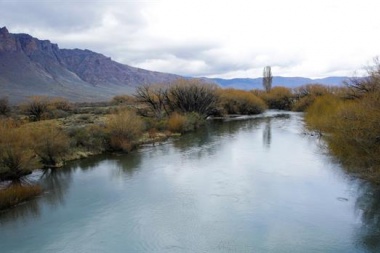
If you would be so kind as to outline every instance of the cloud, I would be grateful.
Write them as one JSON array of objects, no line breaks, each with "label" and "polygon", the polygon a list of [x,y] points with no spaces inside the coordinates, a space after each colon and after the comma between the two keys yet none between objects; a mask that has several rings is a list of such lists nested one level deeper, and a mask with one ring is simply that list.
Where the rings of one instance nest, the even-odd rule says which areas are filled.
[{"label": "cloud", "polygon": [[359,69],[373,57],[379,54],[380,34],[380,18],[376,11],[380,8],[380,2],[374,0],[348,1],[338,0],[334,1],[322,0],[313,2],[297,0],[282,1],[278,0],[260,1],[238,0],[233,1],[223,0],[199,0],[121,1],[83,0],[79,1],[15,0],[2,0],[0,4],[0,15],[4,24],[13,33],[25,32],[41,39],[49,39],[63,48],[76,48],[89,49],[103,54],[123,63],[153,70],[191,76],[252,77],[262,76],[262,67],[270,64],[275,75],[319,77],[330,75],[350,75],[355,70]]}]

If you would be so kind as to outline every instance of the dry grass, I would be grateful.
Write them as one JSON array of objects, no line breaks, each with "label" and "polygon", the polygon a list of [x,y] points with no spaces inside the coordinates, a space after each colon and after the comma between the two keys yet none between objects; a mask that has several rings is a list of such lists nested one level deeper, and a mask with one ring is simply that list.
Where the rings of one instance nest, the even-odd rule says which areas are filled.
[{"label": "dry grass", "polygon": [[187,120],[186,116],[176,113],[174,113],[169,117],[168,122],[168,129],[169,131],[177,133],[181,133],[185,131],[185,128]]},{"label": "dry grass", "polygon": [[38,195],[42,192],[42,188],[38,185],[28,185],[26,186],[18,184],[17,185],[13,185],[4,189],[0,190],[0,210],[6,209],[16,205],[22,202],[29,200]]},{"label": "dry grass", "polygon": [[134,148],[135,143],[142,133],[144,126],[143,122],[140,117],[136,115],[133,111],[128,110],[124,110],[109,116],[107,123],[106,121],[106,126],[109,136],[109,144],[111,149],[116,150],[125,151],[129,151]]}]

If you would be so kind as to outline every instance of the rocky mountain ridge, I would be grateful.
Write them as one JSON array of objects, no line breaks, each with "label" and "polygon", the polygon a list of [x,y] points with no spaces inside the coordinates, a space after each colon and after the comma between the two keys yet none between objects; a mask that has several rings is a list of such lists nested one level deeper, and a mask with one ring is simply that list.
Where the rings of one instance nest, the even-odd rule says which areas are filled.
[{"label": "rocky mountain ridge", "polygon": [[48,40],[40,40],[27,34],[13,34],[9,33],[6,27],[0,28],[0,96],[6,96],[13,102],[23,101],[26,97],[36,95],[57,96],[66,98],[72,101],[91,101],[108,100],[113,96],[133,92],[137,86],[146,84],[170,82],[180,77],[176,75],[145,70],[118,63],[103,55],[89,50],[71,49],[60,49],[57,44],[52,43]]}]

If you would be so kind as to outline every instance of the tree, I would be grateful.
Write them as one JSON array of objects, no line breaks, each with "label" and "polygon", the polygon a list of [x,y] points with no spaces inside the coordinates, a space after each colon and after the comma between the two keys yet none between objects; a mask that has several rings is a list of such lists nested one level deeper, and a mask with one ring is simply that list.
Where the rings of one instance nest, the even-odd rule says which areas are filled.
[{"label": "tree", "polygon": [[263,86],[266,91],[266,92],[270,92],[272,85],[272,81],[273,77],[272,75],[271,68],[270,66],[266,66],[263,71]]},{"label": "tree", "polygon": [[360,77],[355,77],[351,78],[347,81],[344,82],[345,84],[349,89],[350,90],[349,97],[354,98],[360,98],[365,95],[369,93],[372,93],[380,91],[380,61],[379,57],[375,57],[373,61],[374,62],[373,66],[370,66],[366,68],[368,76],[359,78]]},{"label": "tree", "polygon": [[0,122],[0,170],[2,179],[11,180],[18,180],[22,177],[30,173],[35,168],[39,167],[39,165],[33,154],[32,150],[30,148],[30,140],[28,132],[18,126],[17,123],[12,120],[4,120]]},{"label": "tree", "polygon": [[190,113],[194,112],[200,115],[205,118],[215,113],[216,109],[217,99],[218,101],[217,91],[218,87],[214,85],[208,83],[202,80],[196,79],[179,79],[172,83],[167,93],[167,97],[166,99],[169,106],[170,110],[182,113]]},{"label": "tree", "polygon": [[139,86],[136,90],[135,99],[136,97],[137,101],[146,105],[151,113],[157,118],[161,119],[163,117],[168,115],[169,114],[167,108],[167,93],[168,87],[162,84],[155,84],[150,86],[148,85]]},{"label": "tree", "polygon": [[40,121],[44,113],[48,112],[48,101],[47,97],[37,96],[32,96],[28,102],[22,106],[23,110],[29,117],[32,121]]},{"label": "tree", "polygon": [[0,99],[0,115],[7,115],[10,111],[11,110],[10,107],[9,102],[7,97],[3,97],[1,98]]},{"label": "tree", "polygon": [[57,167],[62,166],[63,158],[69,151],[69,137],[63,132],[61,128],[56,125],[52,123],[42,123],[34,126],[31,130],[32,143],[31,145],[34,152],[39,157],[42,164],[47,168],[52,167]]}]

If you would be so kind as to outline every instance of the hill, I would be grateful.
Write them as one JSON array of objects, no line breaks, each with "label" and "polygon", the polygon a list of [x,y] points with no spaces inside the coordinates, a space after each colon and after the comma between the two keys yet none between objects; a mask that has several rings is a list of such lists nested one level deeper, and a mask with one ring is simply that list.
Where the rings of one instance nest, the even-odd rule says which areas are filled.
[{"label": "hill", "polygon": [[180,77],[175,75],[151,71],[133,67],[115,62],[110,58],[98,53],[87,50],[73,49],[60,49],[57,44],[52,43],[48,40],[40,40],[27,34],[13,34],[9,33],[6,27],[0,28],[0,97],[7,96],[11,102],[16,103],[25,99],[26,97],[36,95],[57,96],[66,98],[72,101],[94,101],[107,100],[116,95],[121,94],[130,93],[134,91],[136,87],[140,85],[173,81]]}]

